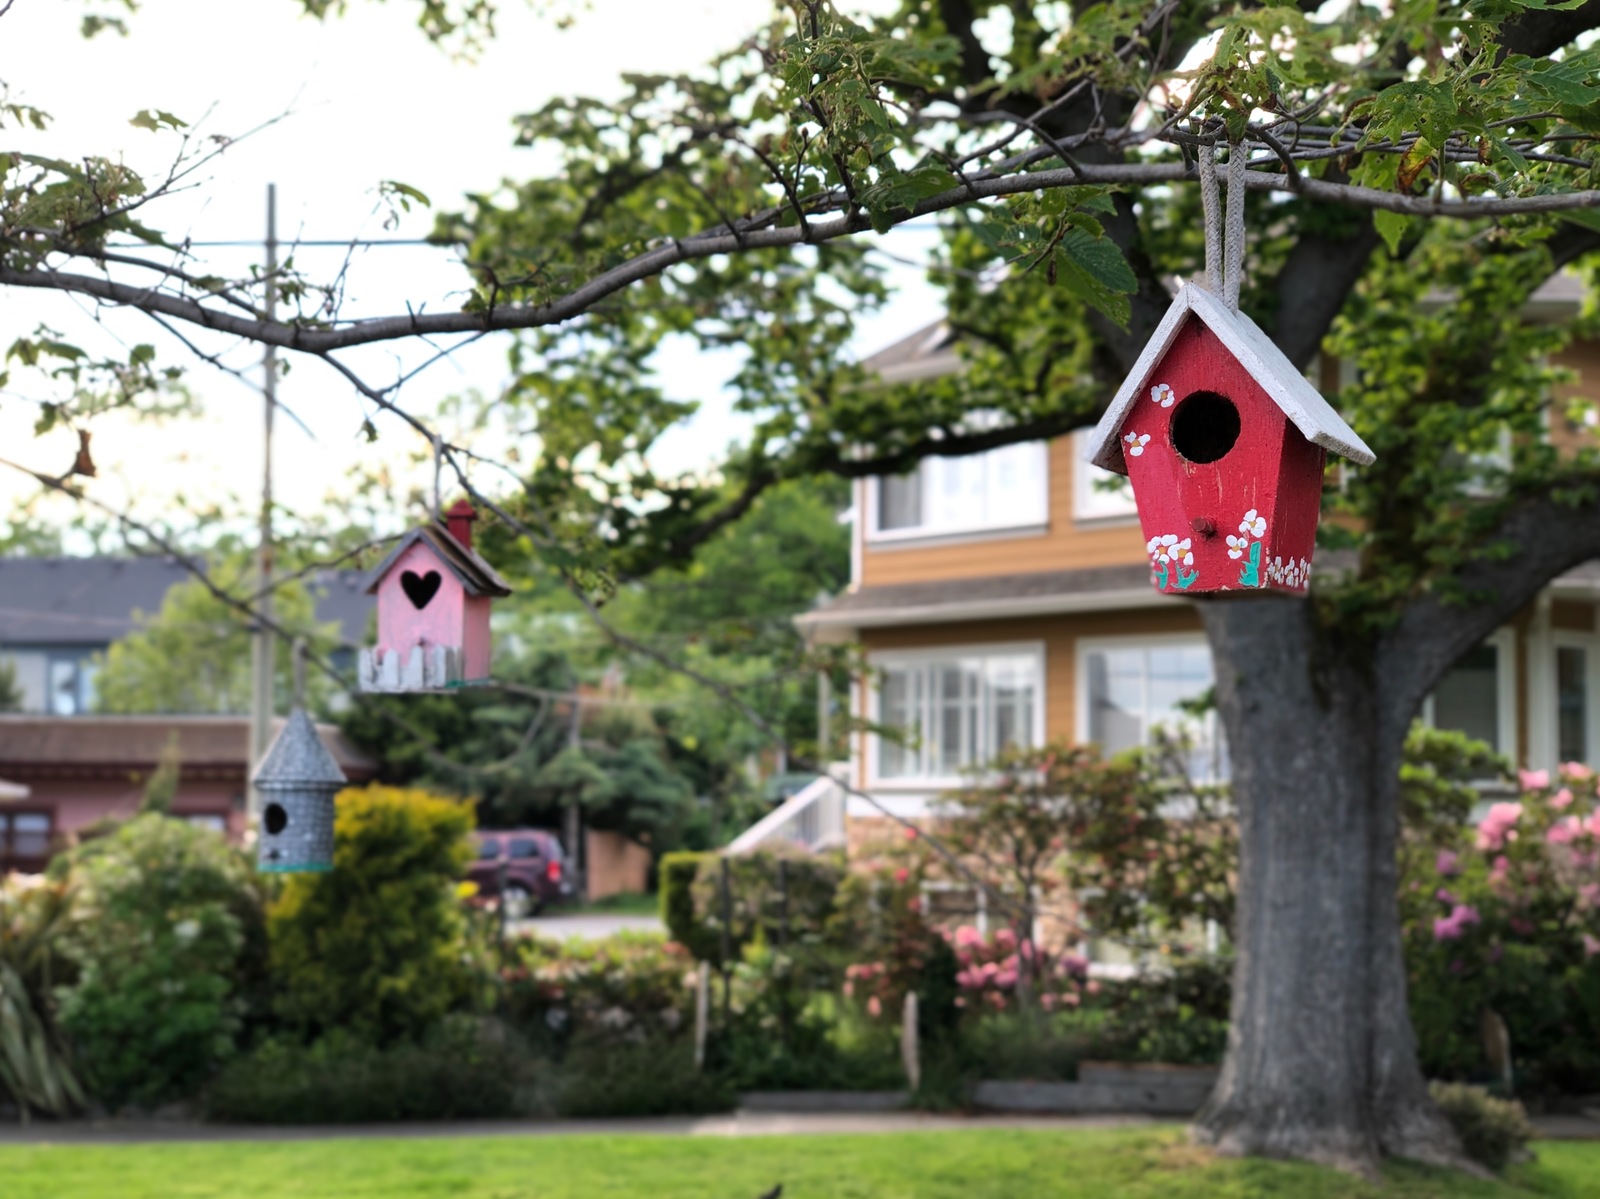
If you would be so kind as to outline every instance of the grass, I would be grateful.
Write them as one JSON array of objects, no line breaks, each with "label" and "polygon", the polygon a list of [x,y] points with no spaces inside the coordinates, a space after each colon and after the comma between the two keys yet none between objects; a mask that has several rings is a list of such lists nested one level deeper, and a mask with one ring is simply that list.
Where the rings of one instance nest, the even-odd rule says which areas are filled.
[{"label": "grass", "polygon": [[489,1199],[756,1199],[781,1181],[784,1199],[1211,1199],[1512,1199],[1517,1196],[1581,1199],[1600,1198],[1600,1143],[1542,1143],[1538,1163],[1516,1168],[1506,1183],[1485,1183],[1404,1165],[1392,1166],[1382,1188],[1314,1167],[1258,1161],[1218,1160],[1189,1146],[1178,1128],[1056,1131],[993,1129],[845,1136],[701,1138],[644,1135],[332,1140],[294,1142],[0,1147],[0,1190],[7,1199],[436,1199],[456,1196]]},{"label": "grass", "polygon": [[548,914],[561,916],[572,915],[590,915],[597,914],[654,916],[659,914],[660,907],[658,897],[652,894],[624,892],[590,902],[554,906],[548,909]]}]

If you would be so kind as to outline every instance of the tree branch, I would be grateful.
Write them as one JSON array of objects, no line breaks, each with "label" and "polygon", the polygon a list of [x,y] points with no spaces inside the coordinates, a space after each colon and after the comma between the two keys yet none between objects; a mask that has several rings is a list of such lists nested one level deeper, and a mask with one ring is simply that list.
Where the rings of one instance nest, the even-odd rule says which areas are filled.
[{"label": "tree branch", "polygon": [[[1482,555],[1468,562],[1448,580],[1452,594],[1435,589],[1408,603],[1397,625],[1381,637],[1374,657],[1396,684],[1379,690],[1386,710],[1379,714],[1384,727],[1405,729],[1422,702],[1459,658],[1529,603],[1559,574],[1600,555],[1600,477],[1572,476],[1552,482],[1543,494],[1515,504],[1493,532],[1477,540],[1484,548],[1514,547],[1506,556]],[[1582,487],[1589,497],[1574,505],[1557,497]]]},{"label": "tree branch", "polygon": [[[741,233],[712,232],[670,241],[604,272],[562,296],[544,303],[501,307],[483,312],[417,313],[359,320],[340,326],[312,326],[262,320],[224,312],[187,297],[52,268],[0,269],[0,285],[77,293],[266,344],[316,354],[412,336],[550,327],[578,318],[602,300],[678,264],[755,249],[784,248],[854,236],[872,227],[864,214],[849,214],[809,226],[770,228]],[[1186,181],[1190,171],[1181,163],[1088,164],[972,182],[943,191],[894,216],[893,226],[988,199],[1059,187],[1117,183],[1132,187]],[[1452,201],[1430,196],[1413,196],[1306,178],[1301,187],[1305,197],[1365,209],[1394,211],[1418,216],[1472,219],[1501,215],[1552,213],[1600,206],[1600,190],[1483,200]],[[1245,185],[1254,190],[1282,191],[1286,181],[1277,173],[1249,172]]]}]

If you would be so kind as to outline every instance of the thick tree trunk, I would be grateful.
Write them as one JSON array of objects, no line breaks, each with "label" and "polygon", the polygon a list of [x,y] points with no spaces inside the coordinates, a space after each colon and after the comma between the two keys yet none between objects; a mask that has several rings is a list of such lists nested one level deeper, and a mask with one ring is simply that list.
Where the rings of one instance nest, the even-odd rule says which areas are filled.
[{"label": "thick tree trunk", "polygon": [[1202,605],[1216,668],[1218,705],[1228,734],[1242,841],[1232,1017],[1226,1058],[1217,1088],[1197,1121],[1197,1137],[1224,1152],[1306,1159],[1368,1174],[1386,1154],[1460,1166],[1460,1145],[1427,1096],[1407,1011],[1397,903],[1398,769],[1406,727],[1380,699],[1382,667],[1317,628],[1311,603],[1281,598],[1227,598]]}]

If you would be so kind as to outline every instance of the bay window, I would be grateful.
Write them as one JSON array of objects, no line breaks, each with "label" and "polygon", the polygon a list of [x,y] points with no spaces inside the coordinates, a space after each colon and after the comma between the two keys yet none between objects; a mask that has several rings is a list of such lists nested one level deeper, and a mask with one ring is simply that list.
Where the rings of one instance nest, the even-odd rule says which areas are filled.
[{"label": "bay window", "polygon": [[1037,745],[1043,734],[1042,686],[1043,654],[1039,647],[1010,647],[993,649],[928,651],[878,656],[873,661],[878,673],[875,722],[899,731],[901,737],[875,736],[874,775],[881,780],[955,782],[968,769],[991,760],[1005,747]]},{"label": "bay window", "polygon": [[1152,744],[1157,729],[1185,736],[1190,744],[1187,767],[1196,782],[1220,781],[1228,776],[1226,752],[1215,711],[1195,715],[1182,705],[1201,699],[1213,686],[1214,676],[1209,648],[1202,638],[1147,638],[1080,643],[1079,738],[1099,745],[1107,755]]}]

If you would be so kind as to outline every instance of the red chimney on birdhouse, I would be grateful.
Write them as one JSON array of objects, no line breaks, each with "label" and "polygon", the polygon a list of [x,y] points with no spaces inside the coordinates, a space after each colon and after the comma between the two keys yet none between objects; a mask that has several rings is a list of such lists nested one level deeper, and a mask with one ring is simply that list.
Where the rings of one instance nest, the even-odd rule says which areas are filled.
[{"label": "red chimney on birdhouse", "polygon": [[365,691],[411,691],[430,690],[487,679],[490,666],[490,605],[493,598],[511,594],[508,585],[472,547],[471,525],[477,514],[465,499],[447,511],[444,522],[432,521],[409,532],[370,576],[366,592],[378,595],[378,644],[360,655],[360,688]]},{"label": "red chimney on birdhouse", "polygon": [[1375,456],[1261,329],[1209,292],[1189,282],[1181,290],[1095,430],[1086,457],[1095,464],[1130,478],[1150,559],[1153,585],[1160,591],[1190,594],[1257,589],[1303,594],[1308,584],[1320,508],[1325,454],[1330,450],[1364,466]]}]

